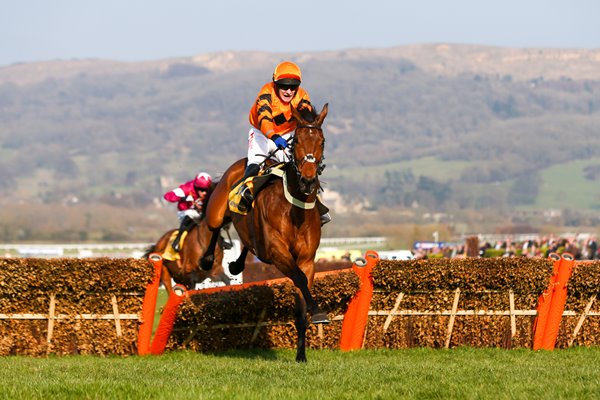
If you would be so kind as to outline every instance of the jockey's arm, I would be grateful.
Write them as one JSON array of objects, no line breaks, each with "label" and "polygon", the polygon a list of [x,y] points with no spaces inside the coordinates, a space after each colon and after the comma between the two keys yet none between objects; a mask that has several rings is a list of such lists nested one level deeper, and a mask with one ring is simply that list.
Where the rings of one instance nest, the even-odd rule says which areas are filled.
[{"label": "jockey's arm", "polygon": [[187,197],[184,191],[180,188],[177,188],[164,194],[164,199],[170,202],[178,202],[186,198]]}]

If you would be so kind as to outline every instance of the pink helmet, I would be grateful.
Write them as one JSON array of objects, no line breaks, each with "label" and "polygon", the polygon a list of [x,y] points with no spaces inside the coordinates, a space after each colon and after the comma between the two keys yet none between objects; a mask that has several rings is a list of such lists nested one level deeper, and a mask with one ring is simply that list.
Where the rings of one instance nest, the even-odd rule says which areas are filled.
[{"label": "pink helmet", "polygon": [[195,188],[200,189],[209,189],[212,183],[212,179],[210,175],[208,173],[202,172],[198,174],[194,180],[194,184]]}]

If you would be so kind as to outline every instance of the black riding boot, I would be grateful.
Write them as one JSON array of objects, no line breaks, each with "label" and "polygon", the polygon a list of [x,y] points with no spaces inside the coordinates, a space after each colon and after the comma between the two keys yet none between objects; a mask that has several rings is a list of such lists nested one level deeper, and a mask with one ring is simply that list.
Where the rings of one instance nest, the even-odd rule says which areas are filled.
[{"label": "black riding boot", "polygon": [[180,242],[181,238],[184,231],[188,233],[195,224],[195,222],[193,219],[186,215],[183,219],[179,228],[178,233],[172,244],[172,248],[177,252],[181,251],[180,250]]},{"label": "black riding boot", "polygon": [[[254,198],[250,190],[246,184],[242,184],[238,190],[237,194],[239,194],[241,198],[238,207],[239,211],[246,212],[251,208]],[[260,169],[258,164],[248,164],[245,171],[242,181],[244,181],[248,178],[252,176],[256,176]]]},{"label": "black riding boot", "polygon": [[329,213],[329,209],[322,203],[320,198],[318,198],[317,201],[317,209],[319,210],[321,226],[331,221],[332,219]]}]

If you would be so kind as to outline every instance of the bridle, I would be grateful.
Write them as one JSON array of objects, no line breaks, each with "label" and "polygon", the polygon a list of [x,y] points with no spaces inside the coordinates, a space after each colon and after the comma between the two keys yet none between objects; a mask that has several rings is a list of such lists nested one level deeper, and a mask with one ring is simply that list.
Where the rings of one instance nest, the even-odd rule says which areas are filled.
[{"label": "bridle", "polygon": [[[306,154],[302,159],[296,160],[294,156],[294,147],[296,143],[296,134],[295,134],[290,147],[291,147],[290,153],[291,153],[293,160],[292,164],[295,172],[298,178],[301,178],[301,167],[306,163],[310,163],[312,164],[317,163],[316,157],[311,153]],[[322,128],[320,126],[312,124],[307,124],[303,125],[299,125],[296,127],[296,131],[299,129],[315,129],[321,132],[321,135],[323,138],[321,146],[322,152],[323,153],[325,141]],[[323,162],[325,157],[323,155],[318,162],[317,171],[317,175],[321,175],[326,166]]]}]

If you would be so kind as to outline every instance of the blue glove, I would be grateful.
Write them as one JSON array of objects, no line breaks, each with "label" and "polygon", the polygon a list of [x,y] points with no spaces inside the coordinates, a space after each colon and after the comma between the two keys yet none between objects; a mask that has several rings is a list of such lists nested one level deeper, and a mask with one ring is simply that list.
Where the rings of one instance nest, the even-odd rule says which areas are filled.
[{"label": "blue glove", "polygon": [[286,148],[288,147],[288,143],[284,138],[277,134],[274,134],[271,138],[277,147],[277,148],[281,150]]}]

